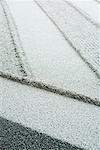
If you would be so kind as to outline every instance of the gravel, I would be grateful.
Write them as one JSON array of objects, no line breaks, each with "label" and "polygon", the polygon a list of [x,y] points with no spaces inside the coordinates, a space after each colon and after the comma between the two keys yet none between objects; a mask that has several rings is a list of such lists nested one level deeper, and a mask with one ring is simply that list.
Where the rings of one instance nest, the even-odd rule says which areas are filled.
[{"label": "gravel", "polygon": [[15,123],[0,117],[0,150],[84,150],[81,148],[79,148],[68,143],[65,143],[61,141],[51,137],[45,134],[41,133],[38,132],[29,128],[27,128],[17,123]]}]

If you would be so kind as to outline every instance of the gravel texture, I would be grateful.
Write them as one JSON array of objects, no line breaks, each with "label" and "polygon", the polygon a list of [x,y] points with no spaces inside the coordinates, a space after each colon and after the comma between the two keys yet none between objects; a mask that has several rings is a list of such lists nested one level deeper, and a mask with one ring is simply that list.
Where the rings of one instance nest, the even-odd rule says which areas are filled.
[{"label": "gravel texture", "polygon": [[6,2],[2,0],[0,0],[0,71],[5,72],[3,73],[8,73],[17,76],[30,76],[31,74],[30,68],[29,67],[27,63],[27,62],[23,49],[21,45],[20,39],[18,34],[16,26],[13,20],[12,15],[11,15],[7,5],[6,6]]},{"label": "gravel texture", "polygon": [[[24,49],[33,73],[37,81],[39,81],[47,85],[48,84],[52,86],[56,86],[57,88],[62,89],[66,91],[70,91],[73,93],[81,94],[89,97],[98,101],[98,92],[97,90],[98,86],[97,79],[95,75],[91,70],[77,54],[72,48],[65,40],[54,24],[51,21],[37,5],[33,0],[28,1],[30,2],[12,2],[14,1],[8,2],[8,5],[15,20]],[[26,10],[31,10],[27,12]]]},{"label": "gravel texture", "polygon": [[96,26],[100,27],[100,16],[97,14],[99,14],[99,10],[100,6],[97,2],[99,0],[82,0],[84,1],[78,0],[79,1],[75,0],[77,1],[73,0],[68,1],[70,0],[63,0],[69,2],[78,12],[79,10],[79,13],[83,16],[90,22]]},{"label": "gravel texture", "polygon": [[51,137],[45,134],[40,133],[34,130],[29,129],[31,128],[26,128],[21,125],[17,123],[15,123],[0,117],[0,150],[84,150],[80,148],[79,148],[68,143],[65,143],[61,141]]},{"label": "gravel texture", "polygon": [[[100,64],[98,57],[98,39],[99,27],[95,24],[87,19],[68,3],[60,0],[54,2],[50,1],[41,1],[37,0],[39,4],[32,0],[24,3],[8,2],[9,8],[4,0],[0,0],[0,77],[0,114],[3,118],[0,117],[0,150],[54,150],[78,150],[77,146],[89,150],[99,150],[100,148],[99,140],[100,110],[98,106],[100,106],[100,101],[98,100],[97,81],[97,77],[99,77],[98,68]],[[30,66],[28,65],[26,57],[27,55]],[[33,75],[34,72],[36,79],[36,81]],[[68,142],[69,143],[60,142],[62,141]],[[84,101],[84,103],[79,101]]]},{"label": "gravel texture", "polygon": [[99,141],[100,114],[99,116],[100,111],[99,107],[81,102],[78,101],[71,98],[65,97],[49,92],[32,87],[31,87],[24,85],[8,80],[1,78],[0,79],[0,89],[2,89],[0,92],[0,116],[1,116],[7,119],[21,124],[34,130],[36,130],[66,142],[68,142],[74,145],[91,150],[91,149],[95,150],[99,150],[100,146]]},{"label": "gravel texture", "polygon": [[65,2],[61,0],[56,1],[54,2],[51,0],[50,1],[46,0],[47,1],[41,0],[42,1],[36,0],[40,6],[47,14],[53,21],[62,33],[64,36],[66,40],[80,56],[88,65],[96,74],[98,78],[100,78],[100,74],[99,69],[100,65],[99,52],[99,39],[100,27],[97,27],[90,22],[83,16],[68,2],[67,1]]}]

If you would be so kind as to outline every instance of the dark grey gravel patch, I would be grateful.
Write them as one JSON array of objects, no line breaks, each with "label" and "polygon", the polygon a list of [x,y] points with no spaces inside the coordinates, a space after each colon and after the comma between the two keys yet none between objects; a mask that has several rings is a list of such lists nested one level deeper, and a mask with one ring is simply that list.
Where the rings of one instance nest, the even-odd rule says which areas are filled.
[{"label": "dark grey gravel patch", "polygon": [[45,134],[41,133],[38,132],[29,128],[24,127],[21,125],[17,123],[15,123],[1,117],[0,118],[0,150],[84,150],[81,148],[79,148],[68,143],[65,143],[61,141],[51,137]]}]

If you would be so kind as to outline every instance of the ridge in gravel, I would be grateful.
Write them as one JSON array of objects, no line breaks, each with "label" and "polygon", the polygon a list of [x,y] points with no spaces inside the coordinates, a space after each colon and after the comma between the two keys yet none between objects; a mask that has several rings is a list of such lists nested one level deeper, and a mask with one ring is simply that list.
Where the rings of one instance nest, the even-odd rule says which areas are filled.
[{"label": "ridge in gravel", "polygon": [[99,53],[99,38],[100,28],[98,27],[97,27],[90,22],[81,14],[72,6],[69,2],[60,0],[54,2],[51,0],[52,1],[46,0],[34,0],[37,4],[44,12],[55,25],[61,33],[65,39],[73,49],[73,50],[77,52],[77,53],[88,66],[96,75],[98,79],[99,78],[100,80],[100,74],[99,70],[100,66]]},{"label": "ridge in gravel", "polygon": [[0,87],[3,89],[0,92],[1,97],[0,98],[1,107],[0,112],[0,116],[18,123],[21,123],[22,125],[41,132],[53,137],[80,147],[88,149],[99,150],[99,131],[100,117],[99,115],[100,111],[99,107],[80,102],[71,98],[66,97],[66,98],[59,95],[41,90],[36,88],[32,88],[28,86],[22,85],[15,82],[0,78]]},{"label": "ridge in gravel", "polygon": [[[28,61],[32,69],[32,71],[36,78],[39,83],[40,80],[40,82],[51,85],[51,86],[55,86],[62,89],[87,96],[92,98],[93,99],[98,99],[98,90],[97,92],[98,85],[98,81],[96,76],[95,75],[88,66],[77,54],[70,45],[66,42],[64,38],[53,23],[51,21],[45,14],[37,5],[33,0],[32,0],[28,2],[9,2],[7,3],[13,16],[15,20],[15,22],[18,28],[19,34],[23,44],[24,50],[28,59]],[[26,11],[26,10],[31,10],[27,12]]]},{"label": "ridge in gravel", "polygon": [[23,48],[21,44],[21,42],[18,34],[17,29],[11,14],[8,7],[6,3],[6,1],[1,0],[0,3],[0,71],[5,72],[3,73],[8,73],[12,75],[21,76],[31,76],[31,70],[29,66],[28,65],[26,57],[24,53]]}]

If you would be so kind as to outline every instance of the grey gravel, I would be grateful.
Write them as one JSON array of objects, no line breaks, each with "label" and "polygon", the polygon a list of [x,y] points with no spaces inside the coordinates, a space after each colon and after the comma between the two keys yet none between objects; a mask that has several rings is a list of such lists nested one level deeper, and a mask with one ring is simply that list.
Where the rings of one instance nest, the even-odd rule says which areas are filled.
[{"label": "grey gravel", "polygon": [[34,130],[32,130],[29,128],[24,127],[21,125],[17,123],[12,122],[1,117],[0,118],[0,150],[83,150],[80,148],[75,147],[77,146],[72,146],[71,144],[62,142],[62,141],[55,139],[45,134],[40,133]]}]

